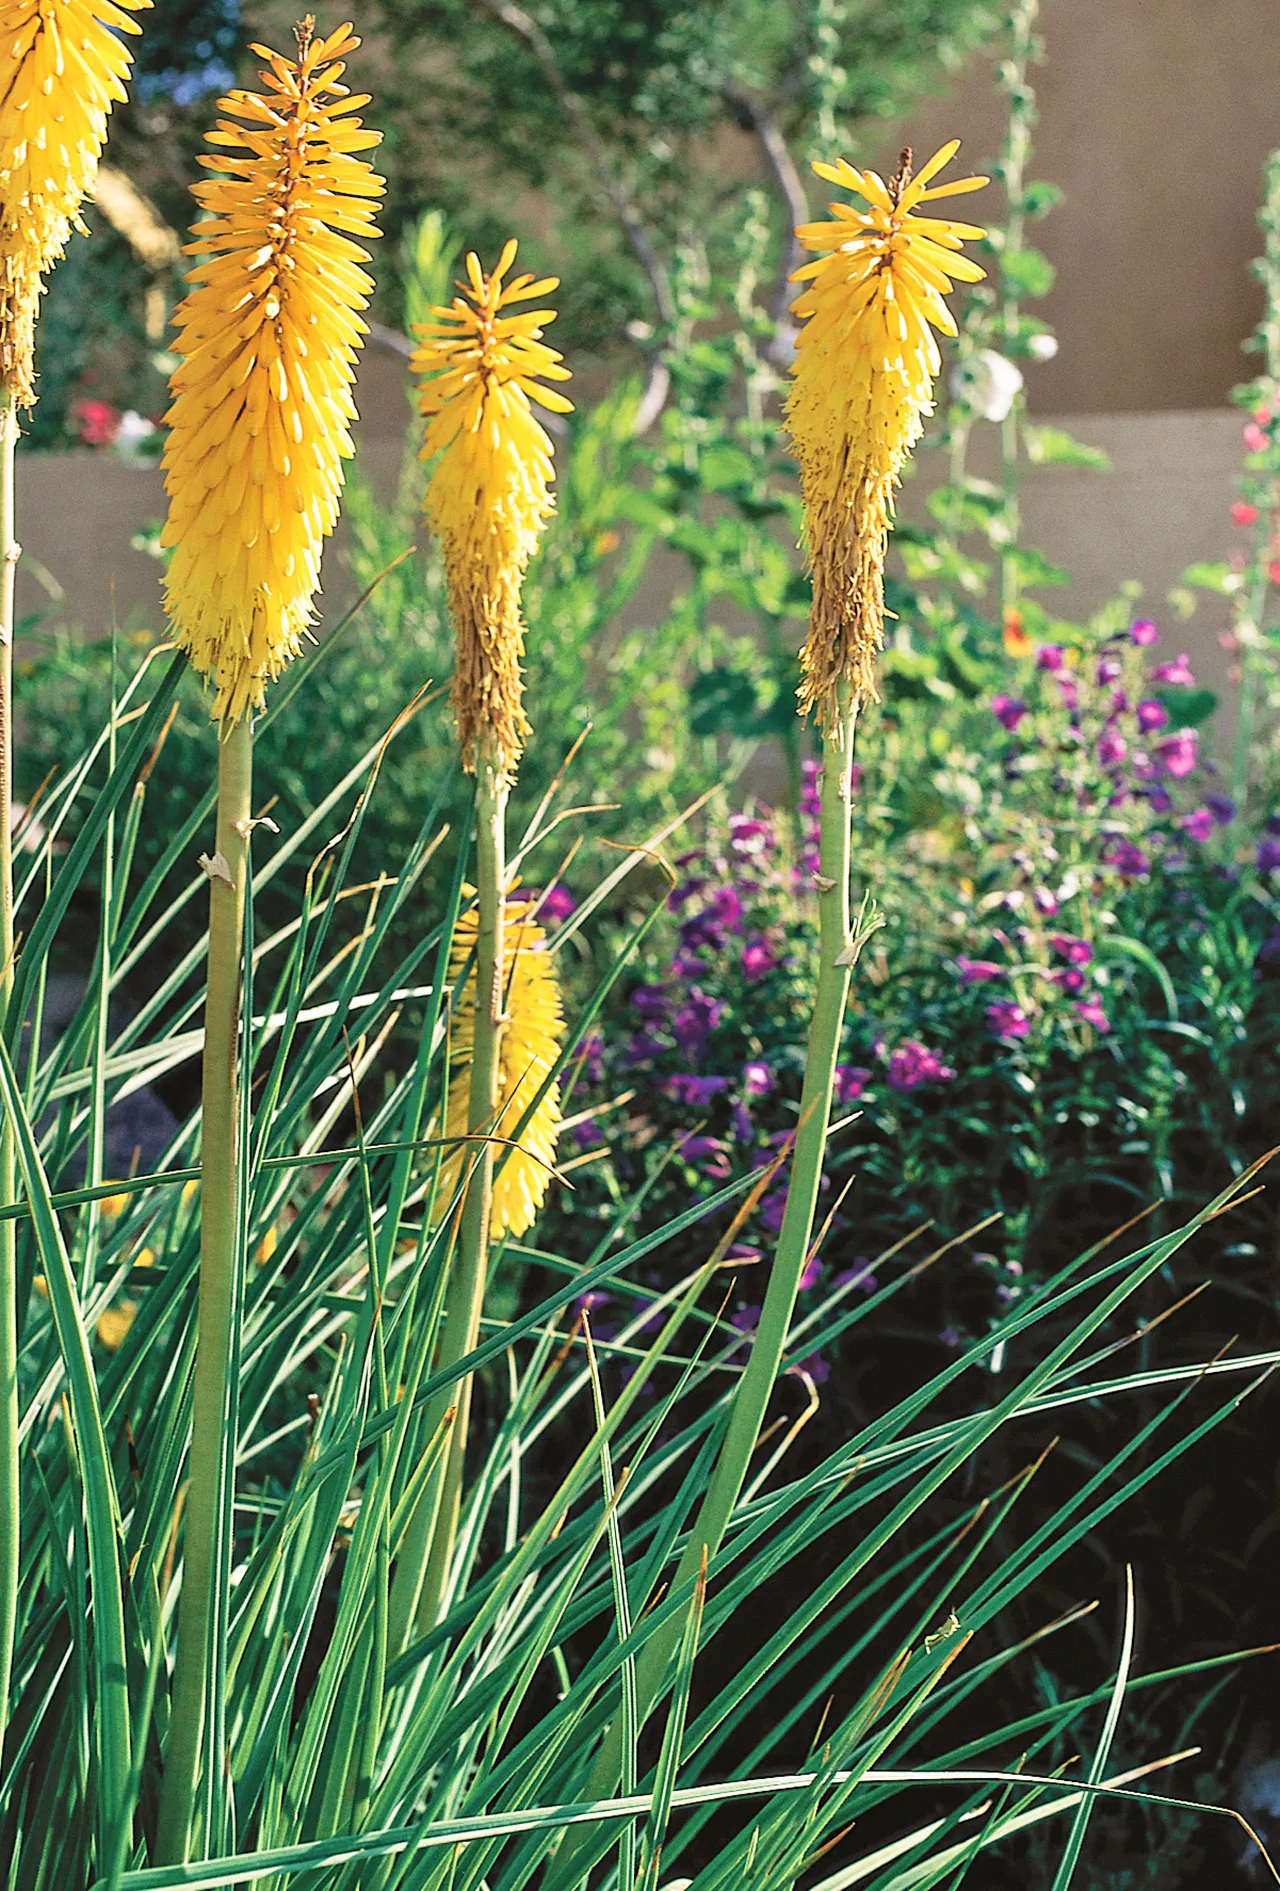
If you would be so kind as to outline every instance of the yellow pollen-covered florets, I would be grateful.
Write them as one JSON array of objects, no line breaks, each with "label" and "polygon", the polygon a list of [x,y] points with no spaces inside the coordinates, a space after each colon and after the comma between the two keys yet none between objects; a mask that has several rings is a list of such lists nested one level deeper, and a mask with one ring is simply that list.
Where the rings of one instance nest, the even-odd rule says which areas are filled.
[{"label": "yellow pollen-covered florets", "polygon": [[43,275],[60,257],[82,202],[92,187],[113,103],[124,102],[132,56],[120,35],[142,31],[130,13],[153,5],[147,0],[0,0],[0,383],[20,404],[31,405],[34,327]]},{"label": "yellow pollen-covered florets", "polygon": [[513,776],[529,726],[523,710],[521,667],[524,638],[520,599],[523,576],[553,502],[549,491],[553,470],[550,438],[531,410],[531,400],[554,412],[571,412],[571,402],[534,379],[567,380],[561,356],[539,339],[556,312],[546,308],[509,313],[513,306],[556,289],[559,279],[519,276],[503,286],[518,245],[510,240],[492,274],[486,278],[474,253],[467,256],[468,281],[448,307],[432,307],[434,321],[416,328],[421,344],[410,365],[431,377],[419,391],[419,408],[428,420],[421,458],[437,460],[426,501],[427,520],[443,546],[449,597],[458,643],[453,696],[464,763],[471,771],[486,756],[504,782]]},{"label": "yellow pollen-covered florets", "polygon": [[[523,1235],[533,1223],[550,1182],[561,1115],[559,1082],[552,1083],[523,1129],[520,1122],[561,1053],[565,1024],[558,979],[546,947],[544,930],[531,917],[532,901],[515,897],[505,903],[502,951],[504,1018],[500,1043],[494,1152],[495,1171],[490,1222],[490,1236]],[[470,958],[471,968],[455,1000],[449,1038],[450,1078],[444,1133],[449,1139],[467,1137],[477,982],[474,955],[478,922],[474,911],[459,918],[451,949],[450,978],[456,984]],[[480,1144],[473,1140],[460,1142],[444,1163],[437,1201],[441,1212],[449,1205],[463,1172],[476,1161]],[[507,1146],[518,1134],[518,1147]]]},{"label": "yellow pollen-covered florets", "polygon": [[265,687],[299,651],[312,620],[323,542],[336,523],[355,410],[351,389],[372,281],[360,265],[369,255],[351,236],[375,237],[375,203],[385,186],[366,161],[353,156],[381,140],[353,114],[368,101],[341,84],[342,58],[359,44],[348,24],[315,41],[309,18],[300,29],[296,62],[257,45],[252,49],[267,62],[263,95],[237,89],[218,102],[222,117],[207,141],[219,149],[199,161],[221,175],[193,189],[205,213],[185,251],[205,258],[186,278],[192,286],[174,318],[179,331],[164,465],[170,508],[162,543],[174,547],[165,599],[181,646],[216,687],[213,716],[235,721],[263,703]]},{"label": "yellow pollen-covered florets", "polygon": [[980,189],[989,180],[977,176],[930,187],[930,181],[959,148],[956,140],[939,150],[912,179],[909,151],[891,183],[845,162],[813,164],[818,176],[857,193],[870,207],[864,212],[839,202],[830,206],[836,221],[801,226],[796,233],[805,247],[820,254],[792,278],[808,285],[792,307],[802,319],[786,421],[800,463],[813,591],[810,630],[802,655],[801,712],[815,711],[825,732],[839,725],[842,688],[854,709],[875,697],[875,657],[883,642],[883,568],[895,486],[932,406],[933,382],[941,363],[932,328],[954,336],[957,325],[942,298],[958,280],[979,281],[985,272],[959,252],[962,241],[985,235],[975,226],[912,214],[923,201]]}]

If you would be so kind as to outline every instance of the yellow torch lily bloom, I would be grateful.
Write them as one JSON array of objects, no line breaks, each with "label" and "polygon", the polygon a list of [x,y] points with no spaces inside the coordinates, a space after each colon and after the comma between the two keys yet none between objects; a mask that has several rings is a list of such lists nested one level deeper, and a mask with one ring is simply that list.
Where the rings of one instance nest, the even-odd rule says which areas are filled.
[{"label": "yellow torch lily bloom", "polygon": [[[504,1019],[500,1044],[494,1176],[490,1236],[522,1235],[532,1226],[550,1183],[561,1116],[559,1082],[553,1083],[518,1136],[518,1147],[508,1147],[525,1113],[561,1053],[565,1024],[558,979],[545,946],[545,930],[531,919],[532,902],[519,897],[506,902],[503,927]],[[459,918],[451,949],[450,975],[456,987],[449,1040],[450,1078],[444,1133],[447,1138],[464,1138],[467,1133],[477,980],[473,958],[478,920],[474,911]],[[437,1200],[442,1213],[451,1201],[465,1167],[469,1170],[479,1152],[478,1142],[461,1142],[444,1161]],[[473,963],[460,994],[456,986],[469,956]]]},{"label": "yellow torch lily bloom", "polygon": [[369,100],[342,85],[343,58],[359,44],[348,24],[317,40],[309,16],[299,29],[295,61],[261,46],[263,93],[235,90],[219,101],[220,118],[201,163],[219,175],[193,189],[206,218],[195,225],[186,253],[205,258],[186,277],[191,289],[173,318],[179,330],[164,466],[171,508],[161,543],[174,548],[165,597],[180,645],[216,687],[212,715],[234,722],[263,704],[265,687],[300,650],[311,623],[324,539],[334,529],[355,411],[351,390],[372,280],[359,265],[370,256],[352,237],[375,238],[375,204],[385,184],[357,154],[381,141],[355,114]]},{"label": "yellow torch lily bloom", "polygon": [[0,0],[0,45],[7,56],[0,68],[0,384],[23,405],[32,404],[34,326],[44,274],[60,258],[81,204],[93,184],[113,103],[124,101],[132,56],[119,34],[137,35],[142,30],[130,13],[152,6],[149,0]]},{"label": "yellow torch lily bloom", "polygon": [[801,469],[813,593],[809,634],[802,653],[801,713],[815,711],[824,733],[837,729],[841,686],[847,687],[853,708],[876,698],[875,658],[883,643],[883,569],[895,486],[932,406],[933,382],[942,362],[932,329],[955,336],[956,324],[943,298],[957,280],[978,281],[985,272],[959,252],[964,239],[980,239],[986,232],[971,225],[913,214],[926,201],[979,189],[990,180],[976,176],[934,186],[930,181],[956,153],[958,140],[943,146],[912,178],[910,150],[888,185],[874,171],[859,171],[845,161],[812,165],[819,177],[857,193],[868,206],[866,212],[839,202],[829,206],[836,221],[804,225],[796,232],[804,247],[819,254],[792,277],[807,284],[792,308],[803,319],[785,418]]},{"label": "yellow torch lily bloom", "polygon": [[416,328],[422,342],[410,365],[430,377],[419,391],[419,409],[428,420],[421,458],[438,459],[427,493],[426,519],[443,546],[450,606],[459,643],[453,693],[464,765],[473,772],[481,754],[492,761],[502,782],[512,777],[530,727],[523,711],[521,666],[525,638],[519,598],[527,565],[552,508],[552,444],[529,403],[560,413],[571,411],[571,402],[537,381],[569,379],[561,355],[541,341],[543,326],[556,318],[546,307],[512,313],[514,306],[555,290],[559,279],[523,275],[503,283],[518,248],[512,239],[487,278],[473,253],[466,258],[468,281],[448,307],[432,306],[433,321]]}]

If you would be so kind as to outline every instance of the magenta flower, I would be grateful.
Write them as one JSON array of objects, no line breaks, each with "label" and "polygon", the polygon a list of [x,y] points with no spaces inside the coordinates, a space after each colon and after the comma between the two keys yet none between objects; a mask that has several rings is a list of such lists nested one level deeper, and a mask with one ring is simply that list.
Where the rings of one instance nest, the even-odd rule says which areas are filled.
[{"label": "magenta flower", "polygon": [[1114,656],[1105,656],[1099,660],[1096,675],[1096,679],[1099,686],[1103,686],[1113,683],[1118,680],[1122,672],[1122,666],[1119,659]]},{"label": "magenta flower", "polygon": [[1021,720],[1029,713],[1027,705],[1004,694],[998,694],[992,697],[990,705],[993,714],[1003,727],[1011,733],[1016,731]]},{"label": "magenta flower", "polygon": [[1048,643],[1039,647],[1036,652],[1036,665],[1039,670],[1056,673],[1063,669],[1065,660],[1063,646]]},{"label": "magenta flower", "polygon": [[936,1052],[928,1048],[918,1040],[909,1039],[895,1049],[889,1058],[887,1081],[890,1089],[900,1093],[910,1092],[931,1083],[952,1080],[956,1073],[953,1069],[944,1065]]},{"label": "magenta flower", "polygon": [[1236,805],[1230,797],[1215,793],[1206,794],[1206,803],[1217,825],[1225,826],[1231,823],[1236,815]]},{"label": "magenta flower", "polygon": [[1077,682],[1072,676],[1061,675],[1056,678],[1064,706],[1070,711],[1077,710],[1079,702],[1079,690]]},{"label": "magenta flower", "polygon": [[1280,868],[1280,839],[1270,835],[1266,835],[1260,839],[1257,847],[1256,862],[1258,873],[1269,874]]},{"label": "magenta flower", "polygon": [[769,852],[775,844],[776,837],[772,825],[767,821],[739,814],[729,816],[730,845],[736,853],[755,856]]},{"label": "magenta flower", "polygon": [[1255,523],[1259,515],[1257,507],[1243,500],[1236,500],[1230,508],[1230,515],[1233,523],[1239,526],[1247,526]]},{"label": "magenta flower", "polygon": [[682,1138],[678,1146],[680,1154],[688,1161],[694,1162],[709,1156],[722,1154],[724,1146],[718,1138],[700,1134],[691,1134]]},{"label": "magenta flower", "polygon": [[[538,919],[557,923],[576,911],[576,902],[572,895],[564,887],[557,885],[551,888],[542,899],[538,909]],[[528,897],[536,898],[532,891]]]},{"label": "magenta flower", "polygon": [[1043,917],[1051,917],[1056,914],[1059,908],[1059,901],[1048,888],[1038,887],[1033,891],[1033,903],[1037,912]]},{"label": "magenta flower", "polygon": [[1131,766],[1134,777],[1141,781],[1147,781],[1153,779],[1158,771],[1145,750],[1135,749],[1131,758]]},{"label": "magenta flower", "polygon": [[1109,1030],[1109,1021],[1100,1003],[1095,999],[1077,1002],[1073,1007],[1076,1014],[1082,1021],[1091,1025],[1102,1034]]},{"label": "magenta flower", "polygon": [[1084,991],[1086,984],[1086,975],[1080,967],[1071,966],[1057,969],[1049,973],[1050,982],[1067,992],[1074,995]]},{"label": "magenta flower", "polygon": [[1050,934],[1049,943],[1055,953],[1069,964],[1078,966],[1090,963],[1093,957],[1093,948],[1086,939],[1063,933]]},{"label": "magenta flower", "polygon": [[1162,784],[1154,783],[1146,789],[1146,798],[1149,806],[1154,813],[1167,813],[1173,805],[1171,796],[1166,788]]},{"label": "magenta flower", "polygon": [[1150,862],[1146,853],[1133,842],[1124,840],[1114,843],[1103,859],[1125,878],[1144,878],[1150,873]]},{"label": "magenta flower", "polygon": [[740,1101],[734,1101],[731,1112],[733,1133],[736,1140],[742,1143],[751,1142],[755,1133],[753,1121],[745,1104]]},{"label": "magenta flower", "polygon": [[1012,1001],[998,1001],[987,1007],[986,1015],[988,1028],[1000,1041],[1009,1042],[1028,1037],[1031,1027],[1031,1017],[1023,1007]]},{"label": "magenta flower", "polygon": [[1159,701],[1152,699],[1144,699],[1137,704],[1136,715],[1139,728],[1144,734],[1166,727],[1170,719],[1168,709]]},{"label": "magenta flower", "polygon": [[1176,778],[1186,777],[1195,767],[1198,760],[1198,735],[1195,729],[1179,729],[1158,744],[1157,752],[1167,772]]},{"label": "magenta flower", "polygon": [[748,941],[743,948],[741,956],[741,967],[744,975],[748,981],[756,981],[775,968],[777,961],[776,955],[767,941],[759,936]]},{"label": "magenta flower", "polygon": [[1131,624],[1129,636],[1132,642],[1140,647],[1148,647],[1155,644],[1159,638],[1159,629],[1153,621],[1139,618]]},{"label": "magenta flower", "polygon": [[1176,824],[1193,842],[1202,843],[1210,838],[1215,824],[1213,814],[1209,807],[1205,806],[1196,809],[1180,817]]},{"label": "magenta flower", "polygon": [[833,1094],[835,1102],[845,1104],[861,1098],[872,1075],[872,1071],[863,1067],[849,1066],[841,1064],[836,1066]]},{"label": "magenta flower", "polygon": [[1189,664],[1189,656],[1185,653],[1180,653],[1176,658],[1162,662],[1155,667],[1152,674],[1155,681],[1171,686],[1194,688],[1195,680]]},{"label": "magenta flower", "polygon": [[817,1284],[823,1272],[823,1266],[817,1255],[811,1253],[802,1272],[798,1286],[798,1291],[807,1291]]},{"label": "magenta flower", "polygon": [[1124,738],[1115,728],[1107,727],[1097,741],[1096,750],[1099,763],[1106,768],[1123,762],[1128,754],[1127,744]]},{"label": "magenta flower", "polygon": [[957,956],[955,963],[961,984],[967,986],[984,983],[1003,975],[1003,969],[999,963],[987,960],[973,960],[962,954]]}]

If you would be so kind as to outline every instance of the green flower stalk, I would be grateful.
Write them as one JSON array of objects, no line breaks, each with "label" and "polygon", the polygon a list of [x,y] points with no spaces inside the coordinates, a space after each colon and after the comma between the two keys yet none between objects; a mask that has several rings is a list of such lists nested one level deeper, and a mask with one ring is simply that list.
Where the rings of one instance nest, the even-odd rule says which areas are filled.
[{"label": "green flower stalk", "polygon": [[[369,256],[346,232],[375,237],[374,210],[383,182],[356,153],[379,142],[354,113],[366,101],[341,83],[344,57],[359,44],[346,25],[317,40],[310,15],[299,25],[296,60],[262,49],[264,94],[235,90],[219,102],[221,117],[204,161],[216,175],[194,191],[206,216],[193,229],[191,289],[174,318],[179,331],[165,464],[170,510],[164,538],[175,547],[165,595],[179,643],[216,688],[219,756],[216,849],[203,863],[211,886],[202,1096],[201,1259],[191,1447],[177,1648],[156,1861],[176,1865],[213,1839],[221,1784],[222,1705],[209,1685],[226,1615],[236,1421],[233,1374],[243,1255],[238,1237],[238,1051],[252,781],[251,712],[263,703],[265,687],[298,651],[312,616],[323,540],[336,524],[344,458],[350,456],[351,387],[371,281],[359,265]],[[196,1814],[203,1767],[205,1818]]]},{"label": "green flower stalk", "polygon": [[[813,165],[819,177],[856,192],[868,208],[832,204],[833,222],[803,225],[796,235],[817,258],[795,273],[805,286],[793,309],[803,320],[785,418],[800,465],[813,593],[809,633],[801,655],[800,708],[817,716],[823,747],[818,881],[819,955],[802,1096],[783,1223],[750,1356],[735,1389],[716,1465],[671,1585],[673,1596],[691,1587],[699,1570],[718,1551],[744,1484],[780,1367],[813,1229],[829,1125],[835,1074],[852,969],[864,940],[878,923],[867,901],[854,928],[850,901],[852,772],[857,714],[876,697],[875,661],[883,642],[885,557],[895,488],[932,405],[933,381],[942,364],[932,328],[955,335],[955,323],[942,297],[956,279],[975,280],[983,273],[960,252],[962,240],[984,234],[972,226],[914,214],[928,200],[980,189],[985,178],[931,183],[958,148],[954,141],[937,152],[913,179],[909,150],[889,183],[842,161]],[[640,1720],[653,1706],[681,1633],[679,1613],[647,1643],[635,1670]],[[620,1777],[621,1723],[609,1728],[584,1798],[607,1797]],[[569,1882],[588,1827],[566,1841],[556,1870],[557,1888]]]},{"label": "green flower stalk", "polygon": [[[454,1003],[466,1011],[465,1076],[449,1099],[446,1129],[469,1138],[446,1172],[446,1183],[468,1170],[454,1263],[447,1289],[439,1366],[455,1367],[477,1344],[492,1234],[526,1231],[546,1184],[546,1166],[530,1159],[526,1148],[538,1145],[544,1157],[555,1141],[546,1117],[559,1103],[549,1095],[504,1169],[502,1199],[495,1200],[493,1134],[515,1128],[531,1062],[528,1009],[558,1017],[558,996],[530,977],[529,940],[506,901],[505,809],[529,726],[523,705],[521,592],[524,574],[552,508],[552,444],[531,404],[564,413],[572,404],[542,382],[568,379],[561,356],[540,339],[554,310],[519,307],[558,287],[558,280],[519,275],[506,281],[518,246],[510,239],[491,275],[469,253],[461,296],[430,310],[412,366],[425,376],[418,404],[428,423],[420,457],[435,461],[426,501],[427,522],[441,541],[457,645],[453,700],[464,767],[476,778],[477,902],[474,937],[474,982]],[[391,1598],[391,1644],[397,1649],[435,1624],[444,1602],[455,1541],[469,1423],[471,1379],[465,1378],[428,1409],[422,1431],[428,1450],[451,1404],[457,1411],[438,1471],[423,1493],[406,1534]],[[503,1054],[509,1035],[518,1069]]]}]

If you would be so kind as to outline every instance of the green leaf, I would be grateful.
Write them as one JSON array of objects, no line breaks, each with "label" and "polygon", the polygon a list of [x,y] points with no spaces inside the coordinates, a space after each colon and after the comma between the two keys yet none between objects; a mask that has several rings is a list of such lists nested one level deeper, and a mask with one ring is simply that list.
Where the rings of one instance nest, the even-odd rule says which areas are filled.
[{"label": "green leaf", "polygon": [[1010,251],[1006,249],[1001,258],[1001,270],[1005,287],[1016,294],[1038,297],[1045,295],[1053,288],[1056,274],[1054,268],[1043,254],[1033,249]]},{"label": "green leaf", "polygon": [[1023,445],[1029,460],[1035,464],[1057,464],[1083,466],[1105,471],[1110,468],[1110,458],[1104,451],[1076,440],[1062,430],[1053,427],[1024,424],[1022,431]]},{"label": "green leaf", "polygon": [[1154,688],[1153,694],[1169,711],[1171,723],[1175,728],[1193,728],[1203,724],[1217,709],[1219,700],[1215,692],[1205,687],[1181,687],[1170,685],[1159,685]]},{"label": "green leaf", "polygon": [[1025,184],[1023,188],[1023,207],[1025,215],[1037,219],[1062,203],[1064,193],[1058,185],[1046,180],[1035,180]]},{"label": "green leaf", "polygon": [[1186,567],[1181,575],[1181,585],[1226,594],[1236,589],[1235,576],[1227,562],[1201,561]]},{"label": "green leaf", "polygon": [[1069,583],[1070,579],[1068,572],[1053,564],[1036,551],[1024,548],[1016,548],[1009,555],[1013,562],[1019,586],[1025,588],[1036,586],[1060,586]]},{"label": "green leaf", "polygon": [[742,670],[719,667],[703,673],[694,680],[689,692],[690,713],[689,726],[694,735],[705,737],[726,733],[740,735],[748,732],[757,715],[758,695],[754,679]]}]

